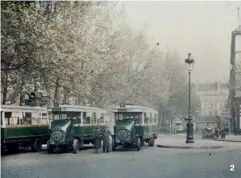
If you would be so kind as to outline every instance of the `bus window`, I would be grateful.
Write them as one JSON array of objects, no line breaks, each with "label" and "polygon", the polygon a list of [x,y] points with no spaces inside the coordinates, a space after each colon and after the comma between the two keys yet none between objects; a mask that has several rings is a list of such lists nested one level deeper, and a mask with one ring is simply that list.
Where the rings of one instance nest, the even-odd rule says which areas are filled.
[{"label": "bus window", "polygon": [[90,117],[86,117],[85,122],[85,124],[90,124]]},{"label": "bus window", "polygon": [[24,124],[27,125],[25,124],[30,125],[32,124],[32,113],[26,112],[27,113],[23,113],[23,119],[21,120],[23,125]]},{"label": "bus window", "polygon": [[81,113],[79,113],[78,115],[77,113],[77,118],[76,122],[77,124],[81,124]]},{"label": "bus window", "polygon": [[154,117],[154,123],[157,123],[157,114],[155,114]]},{"label": "bus window", "polygon": [[119,114],[118,119],[119,120],[123,120],[124,118],[123,114]]},{"label": "bus window", "polygon": [[100,119],[100,123],[104,123],[104,114],[102,112]]},{"label": "bus window", "polygon": [[144,122],[145,124],[148,123],[148,117],[145,117]]},{"label": "bus window", "polygon": [[150,113],[149,123],[152,123],[153,122],[152,113]]},{"label": "bus window", "polygon": [[83,112],[83,124],[87,124],[87,119],[86,112]]},{"label": "bus window", "polygon": [[4,117],[6,121],[5,120],[6,125],[10,125],[10,119],[12,115],[12,113],[10,112],[6,112],[4,113],[5,117]]},{"label": "bus window", "polygon": [[91,120],[91,123],[96,123],[96,113],[93,113]]},{"label": "bus window", "polygon": [[53,115],[53,120],[60,120],[61,119],[61,115],[59,114],[53,114],[52,117]]},{"label": "bus window", "polygon": [[79,121],[77,121],[79,113],[73,112],[68,112],[67,114],[67,118],[68,120],[72,120],[73,122],[73,124],[79,124],[77,122]]},{"label": "bus window", "polygon": [[141,114],[139,115],[134,117],[134,118],[136,122],[136,124],[141,124]]},{"label": "bus window", "polygon": [[41,113],[41,117],[39,121],[39,124],[48,124],[48,122],[47,113]]},{"label": "bus window", "polygon": [[152,123],[152,118],[149,118],[149,123]]},{"label": "bus window", "polygon": [[100,119],[97,119],[97,123],[100,123]]}]

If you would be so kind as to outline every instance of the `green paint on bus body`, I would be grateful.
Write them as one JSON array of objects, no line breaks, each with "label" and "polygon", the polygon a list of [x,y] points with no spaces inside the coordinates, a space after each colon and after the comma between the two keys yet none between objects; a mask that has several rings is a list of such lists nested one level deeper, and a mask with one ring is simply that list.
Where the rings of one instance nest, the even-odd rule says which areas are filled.
[{"label": "green paint on bus body", "polygon": [[42,137],[45,138],[44,140],[50,136],[50,131],[48,126],[28,126],[30,127],[8,128],[1,128],[1,139],[3,142],[4,143],[8,143],[8,140],[16,140],[17,143],[18,141],[19,140],[29,140],[32,138]]},{"label": "green paint on bus body", "polygon": [[95,125],[97,126],[74,126],[74,129],[75,135],[80,137],[86,135],[94,135],[95,132],[94,129],[99,128],[102,130],[107,127],[105,126],[101,126]]}]

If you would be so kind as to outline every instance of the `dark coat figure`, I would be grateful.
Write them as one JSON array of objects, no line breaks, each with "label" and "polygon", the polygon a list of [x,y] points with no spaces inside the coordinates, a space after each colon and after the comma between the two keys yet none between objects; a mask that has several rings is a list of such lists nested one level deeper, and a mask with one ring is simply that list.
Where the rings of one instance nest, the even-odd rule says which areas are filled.
[{"label": "dark coat figure", "polygon": [[104,152],[109,152],[111,139],[110,136],[111,138],[111,134],[109,130],[105,129],[103,136],[103,152],[106,153]]},{"label": "dark coat figure", "polygon": [[95,150],[97,154],[98,149],[102,148],[101,147],[102,134],[101,133],[100,128],[97,128],[95,131]]}]

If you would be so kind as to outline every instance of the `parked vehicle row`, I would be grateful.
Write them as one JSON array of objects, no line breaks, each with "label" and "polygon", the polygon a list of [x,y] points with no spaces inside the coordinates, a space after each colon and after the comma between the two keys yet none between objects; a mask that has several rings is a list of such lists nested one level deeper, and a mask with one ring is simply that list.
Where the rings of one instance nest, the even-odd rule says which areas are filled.
[{"label": "parked vehicle row", "polygon": [[1,107],[1,153],[3,154],[6,148],[10,152],[16,152],[20,146],[23,147],[30,147],[34,151],[40,151],[42,147],[42,144],[46,144],[50,134],[49,129],[49,122],[47,108],[36,106],[37,107],[25,106],[3,105]]},{"label": "parked vehicle row", "polygon": [[[105,133],[108,126],[106,125],[107,111],[99,108],[71,105],[61,105],[49,108],[37,106],[24,106],[2,105],[1,108],[1,150],[3,154],[6,149],[11,152],[16,152],[20,147],[31,147],[33,151],[40,151],[42,147],[42,144],[47,144],[47,150],[50,154],[57,148],[64,152],[69,149],[72,149],[75,154],[82,148],[84,144],[96,144],[96,129],[99,129],[100,133]],[[111,135],[111,139],[112,150],[115,151],[117,147],[121,145],[126,148],[130,147],[134,147],[139,151],[145,142],[150,146],[154,146],[157,137],[158,127],[157,121],[158,113],[156,110],[134,105],[120,105],[122,106],[111,109],[114,115],[115,123],[114,128],[109,128],[115,131]]]}]

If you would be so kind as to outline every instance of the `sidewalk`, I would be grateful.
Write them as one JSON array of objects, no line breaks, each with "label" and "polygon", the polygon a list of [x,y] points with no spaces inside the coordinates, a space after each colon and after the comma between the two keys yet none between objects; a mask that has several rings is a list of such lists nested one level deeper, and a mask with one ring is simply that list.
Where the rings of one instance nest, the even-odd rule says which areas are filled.
[{"label": "sidewalk", "polygon": [[225,136],[227,137],[224,139],[219,139],[216,141],[220,141],[233,142],[241,142],[241,135],[236,135],[230,134]]},{"label": "sidewalk", "polygon": [[[200,137],[194,135],[194,143],[187,144],[185,143],[186,139],[186,135],[185,134],[181,134],[173,135],[169,134],[171,135],[158,135],[158,140],[157,138],[156,143],[157,147],[164,148],[168,148],[187,149],[219,149],[221,148],[233,146],[231,143],[231,145],[224,142],[224,141],[208,140],[201,139],[201,136],[198,136]],[[234,144],[238,144],[240,143],[236,143]],[[240,145],[241,147],[241,142]]]}]

